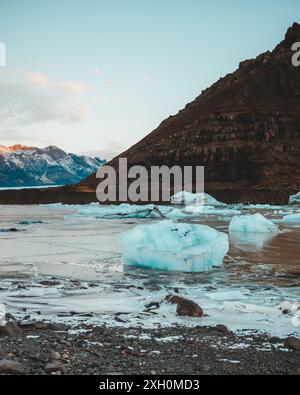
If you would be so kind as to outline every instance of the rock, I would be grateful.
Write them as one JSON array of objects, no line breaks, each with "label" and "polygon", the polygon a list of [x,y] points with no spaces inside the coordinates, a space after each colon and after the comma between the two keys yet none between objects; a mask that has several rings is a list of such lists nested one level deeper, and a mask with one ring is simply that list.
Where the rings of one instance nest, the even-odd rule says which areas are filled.
[{"label": "rock", "polygon": [[219,326],[218,324],[215,328],[217,332],[226,334],[230,334],[230,332],[227,326],[219,324]]},{"label": "rock", "polygon": [[48,373],[55,373],[60,372],[65,373],[66,371],[65,367],[64,366],[61,362],[57,361],[53,361],[45,365],[45,371]]},{"label": "rock", "polygon": [[67,331],[68,329],[68,325],[67,325],[63,323],[52,323],[48,325],[48,328],[55,331]]},{"label": "rock", "polygon": [[0,374],[24,374],[25,372],[25,370],[23,366],[18,362],[4,359],[0,361]]},{"label": "rock", "polygon": [[20,326],[21,328],[28,329],[41,329],[39,330],[46,329],[51,329],[51,324],[45,323],[47,322],[39,321],[35,321],[33,322],[29,322],[21,323]]},{"label": "rock", "polygon": [[185,300],[185,299],[177,295],[168,295],[166,298],[167,301],[173,304],[179,304],[180,302]]},{"label": "rock", "polygon": [[23,331],[22,330],[19,326],[14,323],[8,323],[4,326],[0,326],[0,335],[7,336],[12,336],[10,337],[18,336],[22,335]]},{"label": "rock", "polygon": [[186,299],[180,298],[182,299],[178,301],[177,311],[176,309],[177,315],[182,316],[199,317],[203,317],[203,309],[194,302]]},{"label": "rock", "polygon": [[61,358],[60,354],[56,351],[53,351],[51,354],[51,359],[53,360],[57,360],[61,359]]},{"label": "rock", "polygon": [[299,351],[300,351],[300,339],[295,337],[289,337],[285,339],[283,344],[285,348],[288,348],[292,350]]},{"label": "rock", "polygon": [[206,373],[210,371],[211,370],[209,365],[207,364],[202,364],[201,366],[201,370],[202,372],[206,372]]}]

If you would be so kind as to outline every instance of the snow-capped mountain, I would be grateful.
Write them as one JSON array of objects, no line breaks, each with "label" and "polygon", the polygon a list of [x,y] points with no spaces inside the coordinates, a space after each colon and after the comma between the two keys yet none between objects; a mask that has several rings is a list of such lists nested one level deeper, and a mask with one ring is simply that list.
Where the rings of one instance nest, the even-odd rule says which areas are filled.
[{"label": "snow-capped mountain", "polygon": [[106,162],[99,158],[93,158],[86,156],[81,156],[74,154],[68,154],[56,146],[49,146],[45,148],[28,147],[21,145],[15,145],[11,147],[5,147],[0,145],[0,187],[12,187],[54,185],[68,185],[77,183],[94,172]]}]

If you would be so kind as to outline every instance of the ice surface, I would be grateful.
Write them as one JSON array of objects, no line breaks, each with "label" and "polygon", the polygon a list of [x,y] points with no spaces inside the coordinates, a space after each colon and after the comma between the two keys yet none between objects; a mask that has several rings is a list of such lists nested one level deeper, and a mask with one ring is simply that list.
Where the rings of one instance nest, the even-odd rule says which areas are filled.
[{"label": "ice surface", "polygon": [[230,223],[229,228],[230,232],[265,233],[270,232],[278,232],[278,226],[272,222],[262,215],[257,213],[253,215],[247,215],[237,216],[233,217]]},{"label": "ice surface", "polygon": [[300,205],[300,192],[294,195],[290,196],[289,200],[289,204],[293,204],[291,205],[295,204]]},{"label": "ice surface", "polygon": [[197,272],[201,272],[210,270],[216,266],[221,266],[224,258],[227,253],[229,248],[228,237],[227,235],[205,225],[195,225],[184,223],[175,223],[171,221],[161,221],[161,222],[149,225],[138,225],[133,229],[123,234],[121,238],[121,244],[123,252],[123,260],[125,265],[168,271]]},{"label": "ice surface", "polygon": [[236,215],[240,215],[242,211],[231,208],[223,208],[211,206],[191,205],[193,206],[186,206],[182,211],[188,215],[205,215],[205,216],[209,215],[228,216],[230,217]]},{"label": "ice surface", "polygon": [[193,194],[193,193],[182,191],[183,192],[179,192],[171,197],[171,203],[174,204],[182,204],[189,205],[196,204],[208,206],[226,206],[226,204],[221,202],[220,202],[210,195],[206,193]]},{"label": "ice surface", "polygon": [[[118,242],[121,233],[129,231],[138,224],[152,224],[159,219],[137,218],[121,220],[117,218],[97,220],[97,214],[77,215],[77,211],[90,210],[92,206],[53,205],[48,207],[34,206],[0,206],[0,228],[13,228],[23,219],[40,219],[45,225],[30,226],[26,232],[0,233],[0,301],[5,304],[6,310],[19,320],[30,314],[32,320],[46,320],[76,325],[80,323],[112,326],[154,328],[162,326],[212,326],[223,324],[233,331],[246,330],[267,332],[275,336],[284,337],[294,334],[300,336],[299,313],[282,314],[278,307],[280,303],[287,300],[293,304],[299,304],[300,289],[299,285],[300,229],[295,226],[280,233],[270,246],[266,241],[266,248],[256,248],[255,243],[245,252],[247,245],[237,249],[232,244],[229,256],[225,258],[226,266],[220,270],[201,273],[164,272],[133,267],[123,269],[122,252]],[[207,315],[202,319],[176,316],[176,307],[163,299],[177,288],[183,296],[198,303]],[[214,213],[199,219],[204,223],[213,223],[213,227],[221,231],[225,230],[224,218],[218,219]],[[263,239],[267,236],[276,236],[276,233],[248,234],[239,233],[247,237],[245,241]],[[259,209],[241,205],[233,205],[223,209],[243,210],[247,213],[256,213]],[[283,206],[279,208],[283,212],[297,213],[298,206]],[[55,280],[60,284],[53,286],[41,285],[41,280]],[[149,312],[148,304],[152,301],[158,301],[158,307]],[[261,211],[268,217],[273,213],[273,207],[267,207]],[[115,321],[116,313],[124,322]],[[230,233],[230,239],[238,234]],[[95,213],[100,205],[95,204]],[[74,311],[79,315],[69,315]]]},{"label": "ice surface", "polygon": [[74,210],[76,214],[72,214],[73,217],[79,216],[84,217],[92,217],[98,219],[120,219],[124,218],[151,219],[158,219],[162,218],[169,219],[184,218],[188,215],[181,210],[173,207],[163,206],[157,206],[152,204],[144,205],[132,205],[124,203],[119,205],[101,205],[98,203],[92,203],[88,205],[44,205],[41,207],[56,208],[68,208]]},{"label": "ice surface", "polygon": [[282,218],[282,222],[287,223],[292,222],[296,223],[300,223],[300,213],[295,213],[297,214],[293,214],[287,215]]}]

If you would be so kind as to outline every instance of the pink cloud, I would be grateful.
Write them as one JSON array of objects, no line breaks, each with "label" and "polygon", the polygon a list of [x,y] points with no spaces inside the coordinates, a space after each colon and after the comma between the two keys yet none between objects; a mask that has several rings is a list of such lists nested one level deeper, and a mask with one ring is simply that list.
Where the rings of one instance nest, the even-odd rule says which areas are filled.
[{"label": "pink cloud", "polygon": [[25,74],[25,78],[28,82],[39,85],[46,85],[49,83],[46,75],[42,73],[38,72],[29,72]]},{"label": "pink cloud", "polygon": [[65,80],[59,81],[49,81],[48,77],[44,73],[36,72],[27,72],[25,76],[26,81],[32,84],[42,86],[54,91],[62,92],[71,96],[80,96],[92,89],[91,85],[87,83],[83,82],[78,82]]}]

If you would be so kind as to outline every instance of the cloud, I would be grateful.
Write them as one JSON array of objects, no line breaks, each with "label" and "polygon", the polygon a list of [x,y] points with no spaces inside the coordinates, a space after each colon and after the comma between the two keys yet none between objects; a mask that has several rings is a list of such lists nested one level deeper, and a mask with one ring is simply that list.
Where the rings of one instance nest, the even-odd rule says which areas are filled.
[{"label": "cloud", "polygon": [[91,70],[91,73],[95,75],[100,75],[101,74],[101,70],[96,68],[96,69]]},{"label": "cloud", "polygon": [[123,152],[125,152],[128,148],[128,144],[115,141],[111,141],[110,143],[106,144],[105,145],[102,149],[95,151],[88,151],[81,153],[92,157],[99,157],[108,161],[119,155]]},{"label": "cloud", "polygon": [[85,101],[85,94],[93,88],[88,84],[83,82],[65,81],[50,81],[46,75],[42,73],[30,72],[28,73],[19,73],[12,78],[5,78],[5,74],[0,80],[0,109],[1,129],[10,128],[16,128],[25,126],[52,122],[69,123],[75,123],[84,121],[89,117],[90,107]]}]

